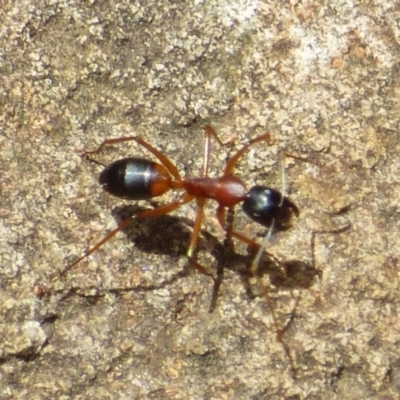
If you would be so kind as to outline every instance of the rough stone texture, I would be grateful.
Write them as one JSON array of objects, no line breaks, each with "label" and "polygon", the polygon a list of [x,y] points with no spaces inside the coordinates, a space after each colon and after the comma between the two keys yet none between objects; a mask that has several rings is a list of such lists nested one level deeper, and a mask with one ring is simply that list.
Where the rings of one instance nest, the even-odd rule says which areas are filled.
[{"label": "rough stone texture", "polygon": [[[400,14],[397,2],[304,1],[276,2],[250,0],[170,1],[21,1],[2,1],[0,7],[0,170],[0,313],[0,398],[14,399],[396,399],[400,391],[399,252],[399,150],[400,86],[399,63]],[[265,295],[250,298],[242,272],[251,261],[243,245],[237,245],[235,252],[223,251],[223,233],[214,216],[215,203],[208,205],[198,260],[213,272],[218,264],[227,266],[216,309],[208,313],[213,284],[208,277],[186,268],[185,251],[196,209],[188,204],[167,217],[138,222],[55,282],[52,277],[103,236],[132,206],[103,194],[96,180],[101,167],[80,158],[74,150],[96,148],[105,138],[140,135],[171,158],[183,174],[199,174],[202,162],[203,125],[212,123],[225,143],[235,138],[235,147],[266,131],[271,131],[273,145],[255,145],[236,169],[249,186],[257,182],[280,188],[279,154],[281,150],[313,160],[313,165],[288,158],[286,172],[289,194],[302,211],[292,230],[275,235],[267,249],[288,266],[296,266],[287,280],[266,266],[261,285],[250,278],[250,291]],[[269,289],[280,325],[286,325],[284,340],[294,361],[295,377],[276,331],[265,296]],[[127,143],[98,156],[103,163],[131,154],[150,155],[137,146]],[[241,232],[260,240],[266,230],[248,221],[238,209],[236,223]],[[211,174],[221,173],[228,149],[213,145]],[[352,228],[340,234],[318,234],[312,250],[311,231],[338,229],[350,223]],[[152,205],[173,199],[173,192]],[[312,269],[312,253],[320,275]],[[124,293],[117,288],[133,288]]]}]

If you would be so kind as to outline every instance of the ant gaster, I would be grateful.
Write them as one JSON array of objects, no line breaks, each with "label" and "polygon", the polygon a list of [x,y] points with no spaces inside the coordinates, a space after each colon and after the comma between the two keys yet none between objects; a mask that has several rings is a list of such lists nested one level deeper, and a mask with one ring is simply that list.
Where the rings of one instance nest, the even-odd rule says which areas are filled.
[{"label": "ant gaster", "polygon": [[197,212],[187,252],[187,256],[196,269],[215,280],[213,275],[193,259],[201,228],[204,206],[207,199],[215,200],[218,204],[216,215],[220,224],[227,234],[238,239],[254,249],[259,249],[259,245],[251,239],[234,230],[226,223],[225,214],[225,208],[231,208],[242,202],[242,208],[249,218],[261,225],[278,230],[287,230],[291,225],[292,215],[299,216],[299,211],[296,205],[284,195],[269,187],[257,185],[247,191],[244,182],[233,174],[235,166],[246,151],[253,145],[260,142],[271,143],[270,133],[265,133],[251,140],[233,155],[227,162],[222,176],[214,178],[208,176],[211,135],[222,145],[216,131],[210,126],[205,126],[205,140],[202,172],[200,177],[192,178],[182,178],[175,165],[161,152],[139,137],[125,137],[105,140],[96,150],[81,152],[81,156],[89,158],[93,154],[100,153],[105,147],[119,143],[133,141],[144,147],[157,158],[160,164],[143,158],[135,157],[126,158],[113,162],[102,171],[99,177],[99,181],[104,190],[113,195],[127,200],[147,200],[161,195],[171,190],[178,190],[183,191],[179,198],[167,204],[151,209],[141,211],[121,221],[118,226],[71,264],[59,274],[64,275],[72,268],[82,260],[95,252],[118,232],[126,228],[133,219],[141,219],[160,216],[170,213],[182,205],[195,199],[197,203]]}]

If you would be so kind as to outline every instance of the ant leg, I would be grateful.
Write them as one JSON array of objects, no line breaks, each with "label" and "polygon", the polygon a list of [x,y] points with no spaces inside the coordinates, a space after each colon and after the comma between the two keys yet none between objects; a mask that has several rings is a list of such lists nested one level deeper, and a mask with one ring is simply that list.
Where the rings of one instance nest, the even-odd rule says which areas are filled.
[{"label": "ant leg", "polygon": [[89,249],[80,257],[58,274],[58,276],[63,276],[81,261],[96,251],[120,231],[126,228],[130,224],[133,219],[140,219],[161,216],[170,213],[183,204],[187,203],[192,200],[192,196],[184,194],[177,200],[172,202],[154,209],[146,210],[141,211],[135,215],[127,218],[120,222],[117,227],[110,232],[101,240],[99,242]]},{"label": "ant leg", "polygon": [[219,137],[215,129],[212,127],[208,125],[206,126],[205,127],[205,136],[211,139],[211,135],[218,142],[220,146],[225,147],[230,147],[225,162],[226,160],[226,163],[229,158],[229,154],[233,145],[234,145],[236,139],[234,138],[229,139],[226,143],[222,142],[222,141]]},{"label": "ant leg", "polygon": [[[214,282],[214,286],[213,290],[211,303],[209,308],[209,312],[212,312],[215,307],[218,295],[220,284],[221,286],[223,275],[223,270],[219,269],[217,273],[217,278],[216,278],[200,264],[195,259],[194,255],[200,232],[202,220],[204,215],[203,211],[205,203],[205,199],[201,198],[197,198],[197,213],[189,245],[187,252],[187,256],[192,265],[200,272],[212,278]],[[213,136],[222,147],[224,144],[218,136],[215,130],[211,126],[207,125],[204,132],[205,136],[203,162],[201,173],[201,177],[207,177],[209,169],[209,161],[211,150],[211,137]]]},{"label": "ant leg", "polygon": [[202,173],[201,177],[207,177],[208,175],[209,163],[209,157],[211,150],[211,145],[210,138],[211,140],[211,135],[214,135],[217,139],[219,142],[219,138],[216,135],[215,131],[214,130],[211,126],[206,126],[205,129],[205,136],[204,149],[203,158]]},{"label": "ant leg", "polygon": [[71,264],[67,266],[64,270],[60,272],[57,276],[63,276],[81,261],[89,256],[95,252],[109,240],[114,236],[120,231],[126,228],[132,221],[133,217],[128,217],[119,223],[117,227],[111,231],[97,243],[92,247],[87,250],[82,256],[77,259]]},{"label": "ant leg", "polygon": [[[225,231],[226,233],[235,238],[246,244],[248,247],[254,251],[258,251],[261,245],[244,235],[232,229],[225,221],[225,209],[223,206],[219,206],[216,213],[217,219],[221,226]],[[278,260],[271,254],[266,251],[264,253],[280,264]]]},{"label": "ant leg", "polygon": [[187,251],[187,256],[190,262],[194,267],[196,269],[201,273],[212,278],[214,280],[214,276],[209,272],[200,264],[199,264],[195,258],[195,252],[198,240],[200,233],[201,225],[204,213],[203,212],[204,206],[206,199],[202,198],[197,198],[197,212],[196,217],[191,236],[189,245]]},{"label": "ant leg", "polygon": [[[200,233],[202,222],[204,214],[204,206],[207,199],[201,198],[197,198],[197,210],[196,217],[193,228],[191,236],[189,245],[187,251],[187,256],[190,262],[196,270],[197,270],[201,273],[212,278],[215,283],[215,279],[212,273],[211,273],[196,260],[195,256],[195,252],[198,240]],[[211,145],[210,141],[211,135],[215,135],[215,132],[212,127],[206,125],[205,132],[205,138],[204,147],[203,162],[201,176],[206,177],[208,176],[209,162],[209,157],[211,150]]]},{"label": "ant leg", "polygon": [[210,138],[212,136],[216,139],[221,146],[223,146],[225,145],[221,140],[218,135],[215,129],[209,125],[208,124],[205,128],[205,135]]},{"label": "ant leg", "polygon": [[[189,245],[187,252],[187,256],[191,264],[201,273],[210,277],[214,280],[213,299],[216,297],[216,293],[221,283],[222,282],[217,283],[213,275],[200,264],[199,264],[195,258],[195,252],[198,240],[200,234],[201,226],[204,214],[204,206],[206,200],[202,198],[197,198],[197,213]],[[209,161],[211,150],[211,135],[218,141],[220,145],[223,145],[216,132],[211,126],[207,125],[204,132],[205,136],[203,159],[203,163],[201,173],[201,177],[207,177],[209,169]],[[213,310],[211,305],[209,311]]]},{"label": "ant leg", "polygon": [[214,128],[209,125],[207,125],[204,129],[205,138],[204,155],[203,162],[202,177],[204,177],[208,176],[208,168],[209,156],[211,147],[210,142],[212,136],[218,142],[220,146],[224,147],[230,144],[232,145],[234,142],[233,140],[229,140],[226,144],[222,142]]},{"label": "ant leg", "polygon": [[[202,198],[197,198],[197,212],[189,246],[187,252],[187,256],[190,262],[199,272],[212,278],[214,282],[214,286],[213,290],[211,303],[209,308],[209,312],[212,312],[215,307],[219,289],[222,281],[222,274],[218,273],[217,279],[200,264],[199,264],[195,258],[195,254],[196,247],[200,233],[202,221],[204,213],[204,207],[206,199]],[[218,141],[220,145],[223,145],[216,132],[211,126],[207,125],[204,132],[205,136],[203,162],[201,173],[201,177],[207,177],[209,169],[209,161],[211,150],[211,135]]]},{"label": "ant leg", "polygon": [[[249,246],[257,249],[258,245],[253,241],[233,231],[232,227],[233,221],[227,224],[225,221],[225,212],[224,207],[219,207],[217,211],[217,217],[226,234],[225,243],[230,243],[232,235],[233,236],[243,241]],[[205,142],[202,174],[203,178],[207,176],[208,172],[210,148],[210,140],[212,135],[222,147],[224,144],[218,136],[216,131],[209,125],[205,127]],[[223,176],[228,176],[232,174],[234,166],[243,154],[252,144],[265,140],[269,141],[271,136],[267,133],[252,140],[235,154],[233,157],[228,160]],[[215,307],[218,295],[219,289],[223,279],[223,265],[220,265],[217,272],[217,277],[214,281],[214,285],[211,303],[210,305],[209,312],[211,312]],[[198,225],[198,229],[200,229],[200,225]]]},{"label": "ant leg", "polygon": [[123,138],[107,139],[103,141],[97,149],[90,151],[84,151],[80,152],[80,156],[86,157],[89,155],[96,154],[100,153],[105,147],[115,144],[130,141],[135,141],[140,145],[144,147],[156,157],[166,168],[170,173],[176,180],[180,181],[182,180],[179,172],[175,165],[163,154],[148,143],[140,137],[121,137]]},{"label": "ant leg", "polygon": [[247,150],[254,144],[262,141],[266,141],[269,145],[271,142],[271,138],[269,133],[266,133],[262,135],[255,138],[251,140],[244,146],[233,155],[228,161],[225,168],[223,176],[225,177],[228,176],[232,175],[234,168],[238,161]]},{"label": "ant leg", "polygon": [[187,250],[187,255],[190,259],[191,258],[193,257],[200,232],[201,225],[203,217],[203,212],[205,201],[206,200],[202,198],[198,198],[197,201],[197,212],[196,217],[191,236],[189,246]]},{"label": "ant leg", "polygon": [[[189,244],[187,251],[187,256],[190,262],[197,270],[205,275],[209,276],[214,279],[213,275],[209,272],[201,265],[197,261],[195,258],[195,252],[199,236],[204,213],[205,199],[201,198],[197,198],[197,210],[196,217],[193,228]],[[205,131],[205,136],[204,149],[202,171],[202,177],[206,177],[208,175],[209,161],[209,155],[211,150],[210,139],[213,130],[210,126],[206,126]]]}]

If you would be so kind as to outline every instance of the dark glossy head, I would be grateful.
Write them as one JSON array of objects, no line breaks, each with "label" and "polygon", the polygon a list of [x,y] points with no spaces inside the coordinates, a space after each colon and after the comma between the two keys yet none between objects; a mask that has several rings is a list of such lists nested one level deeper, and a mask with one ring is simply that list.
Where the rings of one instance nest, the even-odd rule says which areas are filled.
[{"label": "dark glossy head", "polygon": [[244,212],[254,221],[266,227],[270,227],[274,220],[274,230],[286,230],[290,228],[293,215],[299,216],[299,209],[293,202],[286,197],[282,197],[281,193],[271,188],[257,185],[251,188],[246,197],[242,205]]}]

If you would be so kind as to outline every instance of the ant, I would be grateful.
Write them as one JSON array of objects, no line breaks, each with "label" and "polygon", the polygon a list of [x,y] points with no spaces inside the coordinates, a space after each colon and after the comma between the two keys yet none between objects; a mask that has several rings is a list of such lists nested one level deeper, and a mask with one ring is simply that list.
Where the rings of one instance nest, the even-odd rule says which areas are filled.
[{"label": "ant", "polygon": [[[79,152],[81,156],[93,161],[91,155],[100,153],[105,147],[129,141],[134,141],[145,148],[157,159],[159,163],[141,157],[131,157],[118,160],[106,167],[99,175],[99,183],[105,191],[114,196],[129,200],[148,200],[172,190],[183,192],[176,200],[152,209],[146,209],[124,219],[102,239],[57,275],[63,276],[81,261],[95,252],[120,231],[126,228],[135,219],[142,219],[166,215],[185,204],[195,199],[197,206],[197,211],[186,255],[191,263],[199,272],[212,278],[214,285],[209,313],[214,309],[223,275],[223,271],[219,270],[216,277],[195,260],[195,252],[201,229],[206,200],[213,200],[217,202],[216,216],[219,223],[226,233],[226,244],[234,237],[244,243],[251,249],[258,252],[252,266],[254,272],[262,254],[283,268],[279,261],[265,250],[265,244],[261,245],[233,229],[233,218],[226,219],[226,208],[232,213],[235,205],[242,204],[242,209],[249,218],[259,224],[268,228],[268,240],[273,231],[283,231],[290,228],[293,216],[299,217],[299,209],[284,193],[284,175],[282,171],[282,193],[267,186],[256,185],[247,190],[244,182],[234,174],[235,167],[246,151],[257,143],[264,142],[271,145],[270,133],[265,133],[251,140],[227,160],[225,168],[220,177],[208,177],[212,136],[223,146],[216,132],[211,126],[206,126],[203,161],[200,177],[192,177],[182,178],[176,167],[168,157],[138,136],[126,137],[105,140],[96,150]],[[277,333],[277,339],[282,345],[291,365],[291,370],[295,371],[293,360],[282,336],[284,332],[279,326],[275,312],[267,291],[264,291]],[[285,154],[285,155],[303,160],[296,156]]]},{"label": "ant", "polygon": [[206,200],[210,199],[216,201],[218,205],[216,212],[217,220],[228,236],[234,237],[243,242],[250,247],[258,249],[259,245],[251,239],[233,230],[231,225],[225,222],[226,208],[231,209],[237,204],[242,203],[242,208],[248,217],[257,223],[275,230],[285,230],[290,228],[293,215],[299,217],[299,210],[293,202],[276,190],[265,186],[255,185],[247,192],[244,182],[233,174],[234,169],[239,160],[252,145],[261,142],[271,143],[270,133],[265,133],[251,140],[234,154],[227,162],[222,176],[214,178],[208,176],[211,137],[215,138],[219,144],[223,145],[216,132],[211,126],[206,126],[202,171],[200,177],[190,177],[183,179],[174,164],[162,153],[141,138],[136,136],[105,140],[96,150],[79,152],[81,156],[91,160],[90,156],[101,152],[105,147],[124,142],[134,141],[145,148],[156,157],[161,164],[143,158],[133,157],[117,160],[105,168],[99,175],[99,183],[105,191],[117,197],[129,200],[146,200],[160,196],[171,190],[179,190],[183,192],[178,199],[153,209],[143,210],[123,220],[101,240],[61,272],[58,276],[63,276],[81,261],[96,251],[120,231],[126,228],[133,219],[141,219],[166,215],[183,205],[195,199],[197,204],[197,212],[187,252],[187,256],[193,266],[202,273],[210,277],[215,281],[215,277],[196,261],[194,256],[201,228]]},{"label": "ant", "polygon": [[[131,157],[118,160],[106,167],[99,175],[99,183],[105,191],[114,196],[129,200],[147,200],[160,196],[169,191],[175,190],[182,192],[176,200],[152,209],[146,209],[124,219],[97,243],[64,269],[57,276],[63,276],[80,262],[95,252],[119,232],[127,228],[134,219],[142,219],[166,215],[192,200],[196,201],[197,211],[187,251],[188,260],[199,272],[212,278],[214,285],[209,313],[214,309],[223,275],[223,266],[217,270],[216,277],[196,261],[195,253],[201,230],[206,200],[213,200],[217,202],[216,217],[226,234],[224,245],[229,246],[233,237],[246,244],[254,256],[248,270],[250,275],[256,277],[271,314],[277,337],[282,346],[291,368],[292,376],[296,376],[295,363],[283,336],[288,326],[281,328],[267,287],[262,283],[260,269],[261,262],[277,266],[285,276],[288,268],[302,263],[282,262],[265,250],[273,232],[288,230],[292,225],[292,219],[300,214],[298,207],[286,195],[286,183],[284,171],[285,156],[307,162],[313,162],[297,156],[281,152],[282,192],[266,186],[256,185],[247,190],[244,182],[234,174],[234,170],[240,159],[253,145],[263,142],[270,146],[271,138],[269,133],[265,133],[252,139],[227,160],[221,177],[208,177],[212,136],[220,145],[224,145],[213,128],[207,125],[204,130],[205,134],[203,161],[200,177],[189,177],[183,178],[176,167],[167,156],[138,136],[124,137],[105,140],[97,149],[90,151],[81,151],[79,155],[100,164],[90,157],[99,153],[106,147],[125,142],[134,141],[152,154],[159,162],[137,157]],[[233,229],[233,209],[237,204],[242,204],[242,209],[251,220],[267,228],[267,232],[261,244],[258,243]],[[315,270],[314,250],[316,234],[340,233],[350,228],[348,226],[335,231],[312,232],[312,266]]]}]

